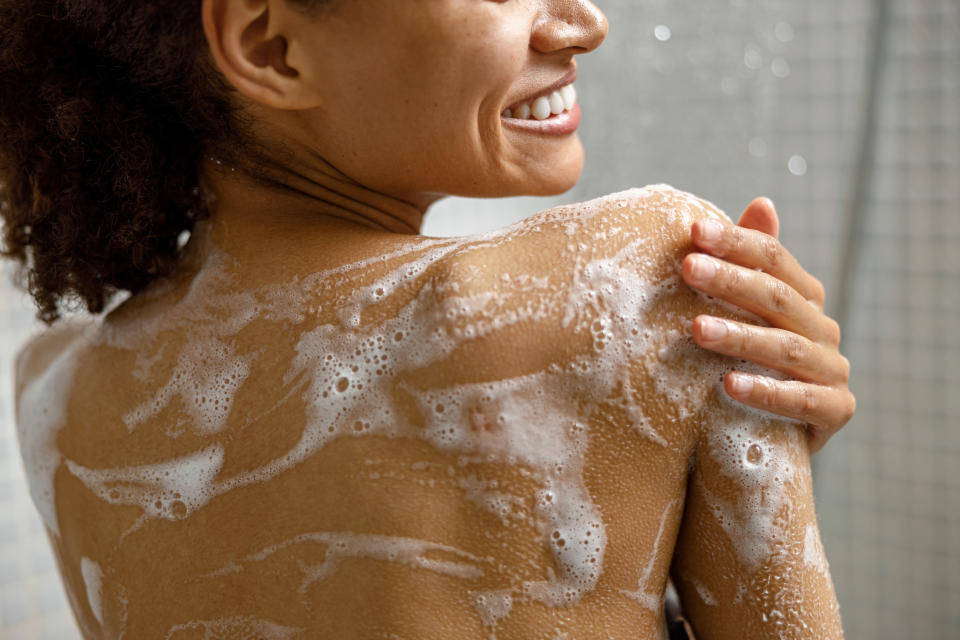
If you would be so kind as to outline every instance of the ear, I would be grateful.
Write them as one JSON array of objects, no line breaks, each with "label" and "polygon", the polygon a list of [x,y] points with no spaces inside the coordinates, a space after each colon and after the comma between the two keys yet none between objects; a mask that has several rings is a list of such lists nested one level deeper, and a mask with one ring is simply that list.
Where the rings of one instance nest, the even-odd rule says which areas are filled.
[{"label": "ear", "polygon": [[298,23],[303,24],[302,15],[294,15],[283,0],[203,0],[202,7],[203,27],[213,60],[228,82],[244,95],[268,106],[285,110],[304,109],[318,106],[320,95],[305,79],[298,68],[299,64],[290,57],[289,44]]}]

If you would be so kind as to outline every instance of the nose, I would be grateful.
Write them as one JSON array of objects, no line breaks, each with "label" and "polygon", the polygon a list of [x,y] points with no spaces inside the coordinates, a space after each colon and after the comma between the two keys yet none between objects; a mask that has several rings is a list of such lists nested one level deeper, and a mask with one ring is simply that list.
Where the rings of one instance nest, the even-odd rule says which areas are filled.
[{"label": "nose", "polygon": [[608,23],[604,14],[590,0],[542,0],[543,8],[534,25],[531,37],[531,47],[545,53],[570,48],[581,49],[575,53],[586,53],[598,47],[606,37],[608,30]]}]

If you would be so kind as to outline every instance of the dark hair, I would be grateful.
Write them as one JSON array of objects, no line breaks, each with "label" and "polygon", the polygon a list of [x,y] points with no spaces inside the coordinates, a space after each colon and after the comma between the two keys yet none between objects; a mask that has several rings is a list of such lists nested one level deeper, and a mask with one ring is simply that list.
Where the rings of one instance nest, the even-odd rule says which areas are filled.
[{"label": "dark hair", "polygon": [[[0,216],[5,224],[3,255],[21,262],[18,281],[35,298],[39,319],[52,324],[60,315],[61,301],[80,300],[92,314],[101,312],[114,294],[123,290],[135,293],[174,270],[180,251],[178,236],[208,215],[198,183],[198,167],[203,153],[214,153],[230,165],[241,166],[241,150],[253,143],[230,95],[232,89],[209,62],[201,19],[201,0],[0,0]],[[309,9],[324,4],[322,0],[299,0],[295,3]]]}]

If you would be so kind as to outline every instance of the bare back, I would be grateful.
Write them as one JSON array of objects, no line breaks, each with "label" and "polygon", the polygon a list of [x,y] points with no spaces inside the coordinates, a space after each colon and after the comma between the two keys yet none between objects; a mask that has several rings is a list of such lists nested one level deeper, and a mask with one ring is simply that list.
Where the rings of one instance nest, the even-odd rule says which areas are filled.
[{"label": "bare back", "polygon": [[75,613],[87,638],[577,638],[654,638],[663,632],[663,593],[671,567],[701,637],[799,637],[813,627],[841,637],[832,588],[816,530],[805,445],[796,429],[727,405],[716,385],[729,362],[696,349],[683,327],[698,312],[717,308],[682,285],[678,275],[692,218],[719,215],[707,204],[668,189],[654,187],[547,211],[494,233],[454,239],[373,235],[349,248],[315,257],[308,242],[286,247],[269,267],[237,264],[212,253],[195,273],[132,299],[101,322],[55,330],[28,345],[18,363],[18,424],[32,492],[48,526]]}]

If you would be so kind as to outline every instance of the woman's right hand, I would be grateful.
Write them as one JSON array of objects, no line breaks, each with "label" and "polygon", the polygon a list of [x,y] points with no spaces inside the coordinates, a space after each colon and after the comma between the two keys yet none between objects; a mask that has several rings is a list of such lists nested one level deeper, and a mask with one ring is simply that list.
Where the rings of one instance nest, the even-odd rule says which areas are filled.
[{"label": "woman's right hand", "polygon": [[804,269],[778,240],[779,222],[772,201],[759,197],[747,207],[737,226],[705,220],[695,222],[692,230],[693,242],[705,253],[690,253],[683,262],[683,278],[690,286],[758,315],[771,326],[764,327],[702,315],[694,319],[693,338],[703,348],[739,358],[785,373],[791,381],[735,371],[727,374],[724,383],[728,395],[744,404],[808,423],[809,451],[816,452],[853,417],[856,401],[848,386],[850,363],[839,351],[840,329],[837,323],[824,313],[824,289],[821,283]]}]

